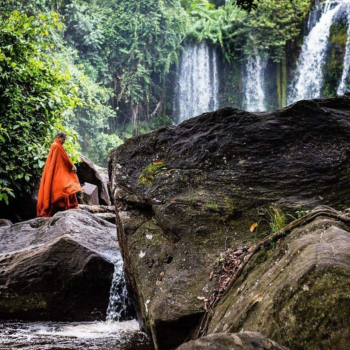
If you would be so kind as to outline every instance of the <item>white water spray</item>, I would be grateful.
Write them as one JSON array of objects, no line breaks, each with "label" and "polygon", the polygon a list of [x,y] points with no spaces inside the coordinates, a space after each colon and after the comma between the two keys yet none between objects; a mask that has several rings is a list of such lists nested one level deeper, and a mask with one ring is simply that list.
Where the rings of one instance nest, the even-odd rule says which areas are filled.
[{"label": "white water spray", "polygon": [[266,61],[261,58],[256,51],[255,56],[249,56],[246,62],[244,69],[243,76],[243,92],[244,96],[243,101],[243,108],[248,111],[255,112],[259,112],[266,111],[266,107],[264,87],[264,77],[266,65]]},{"label": "white water spray", "polygon": [[330,34],[330,28],[333,22],[335,15],[342,5],[342,3],[331,1],[327,1],[323,4],[323,8],[321,17],[314,27],[311,30],[305,39],[301,50],[301,54],[298,61],[294,79],[291,86],[290,93],[288,97],[288,103],[292,103],[299,100],[316,98],[320,97],[323,81],[322,67],[325,61],[328,41]]},{"label": "white water spray", "polygon": [[130,307],[130,299],[128,294],[124,277],[123,266],[123,260],[121,259],[115,263],[113,278],[110,292],[110,296],[106,320],[109,321],[119,321],[127,315],[127,311]]},{"label": "white water spray", "polygon": [[198,45],[190,44],[186,46],[181,58],[180,71],[176,89],[175,111],[175,115],[179,123],[187,119],[201,114],[207,112],[215,110],[219,107],[218,98],[219,83],[218,78],[217,55],[215,49],[210,48],[204,41]]},{"label": "white water spray", "polygon": [[348,20],[348,26],[346,47],[344,59],[344,63],[342,75],[340,84],[339,85],[337,90],[337,94],[340,95],[344,94],[346,92],[349,85],[350,62],[350,10],[349,6],[347,10]]}]

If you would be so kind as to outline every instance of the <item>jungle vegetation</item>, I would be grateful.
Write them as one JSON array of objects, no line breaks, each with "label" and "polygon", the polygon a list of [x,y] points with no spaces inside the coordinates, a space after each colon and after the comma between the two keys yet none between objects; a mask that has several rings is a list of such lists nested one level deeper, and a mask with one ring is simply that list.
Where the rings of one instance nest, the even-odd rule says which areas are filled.
[{"label": "jungle vegetation", "polygon": [[[286,43],[300,36],[302,22],[312,6],[312,0],[211,0],[34,0],[28,1],[0,0],[1,21],[0,26],[0,146],[1,152],[0,163],[1,187],[22,191],[40,173],[54,130],[65,128],[72,137],[68,149],[73,155],[80,146],[81,151],[99,165],[104,165],[109,150],[123,143],[126,138],[172,123],[172,106],[168,81],[173,81],[180,55],[186,43],[206,40],[218,46],[227,62],[243,59],[257,49],[277,62],[283,58]],[[78,140],[74,147],[74,139]]]}]

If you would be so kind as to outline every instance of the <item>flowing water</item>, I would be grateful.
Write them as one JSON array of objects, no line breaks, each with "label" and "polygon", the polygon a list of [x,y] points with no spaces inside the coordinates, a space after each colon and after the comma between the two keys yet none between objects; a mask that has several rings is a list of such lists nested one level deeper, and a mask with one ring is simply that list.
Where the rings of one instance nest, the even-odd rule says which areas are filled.
[{"label": "flowing water", "polygon": [[218,71],[217,54],[215,49],[209,46],[205,41],[198,45],[190,44],[186,46],[181,58],[176,89],[176,96],[174,106],[174,110],[175,118],[179,123],[187,119],[201,114],[205,112],[216,110],[219,106],[219,102],[218,94],[219,90]]},{"label": "flowing water", "polygon": [[255,112],[259,112],[266,111],[265,93],[264,90],[265,71],[267,62],[261,58],[256,51],[254,56],[249,56],[245,64],[243,71],[243,108],[248,111]]},{"label": "flowing water", "polygon": [[344,59],[344,63],[342,75],[340,84],[339,85],[337,91],[338,95],[341,95],[345,93],[350,85],[349,77],[350,69],[350,7],[349,5],[347,9],[348,21],[348,29],[347,33],[348,37],[347,38],[345,54]]},{"label": "flowing water", "polygon": [[115,266],[110,294],[110,299],[105,322],[22,322],[16,321],[10,322],[4,321],[0,322],[0,350],[22,349],[27,350],[56,350],[60,349],[69,350],[139,350],[148,350],[152,349],[148,338],[146,334],[140,331],[138,322],[135,320],[121,321],[128,317],[130,306],[130,299],[128,296],[123,273],[123,262],[120,255],[114,255],[105,257],[116,265]]},{"label": "flowing water", "polygon": [[316,98],[320,97],[323,84],[323,80],[322,67],[325,61],[329,36],[330,36],[330,29],[336,14],[342,6],[343,2],[333,1],[326,1],[320,5],[322,8],[322,12],[318,21],[314,20],[313,27],[305,38],[301,49],[301,53],[299,58],[288,98],[288,103],[292,103],[299,100]]}]

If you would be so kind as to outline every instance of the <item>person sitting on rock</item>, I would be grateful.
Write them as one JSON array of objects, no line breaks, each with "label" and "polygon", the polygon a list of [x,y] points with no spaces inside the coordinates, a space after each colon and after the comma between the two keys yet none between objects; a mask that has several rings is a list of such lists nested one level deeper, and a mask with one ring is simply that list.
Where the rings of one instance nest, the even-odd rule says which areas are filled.
[{"label": "person sitting on rock", "polygon": [[49,152],[44,169],[39,189],[37,207],[37,217],[52,217],[56,212],[72,209],[79,209],[76,193],[82,190],[76,173],[78,171],[69,158],[63,146],[67,136],[63,131],[58,132]]}]

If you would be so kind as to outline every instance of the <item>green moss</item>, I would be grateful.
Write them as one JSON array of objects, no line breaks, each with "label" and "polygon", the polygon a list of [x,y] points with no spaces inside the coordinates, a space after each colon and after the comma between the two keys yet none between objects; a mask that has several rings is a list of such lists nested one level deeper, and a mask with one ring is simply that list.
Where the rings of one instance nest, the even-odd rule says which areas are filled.
[{"label": "green moss", "polygon": [[43,299],[43,296],[39,294],[23,295],[12,294],[12,295],[6,298],[0,299],[0,307],[1,313],[5,313],[14,314],[20,312],[33,310],[40,309],[45,309],[47,306],[47,300]]},{"label": "green moss", "polygon": [[[285,323],[286,334],[298,334],[298,337],[289,336],[287,340],[289,347],[293,349],[318,349],[322,343],[322,349],[347,349],[350,342],[350,320],[349,316],[350,304],[349,285],[350,275],[348,272],[334,271],[324,271],[315,269],[313,273],[307,275],[307,279],[300,280],[297,292],[286,289],[280,295],[278,300],[276,300],[276,306],[285,304],[285,300],[293,300],[293,304],[290,305]],[[329,292],[325,297],[325,291]],[[277,309],[276,312],[284,312]],[[347,347],[343,346],[347,343]]]}]

